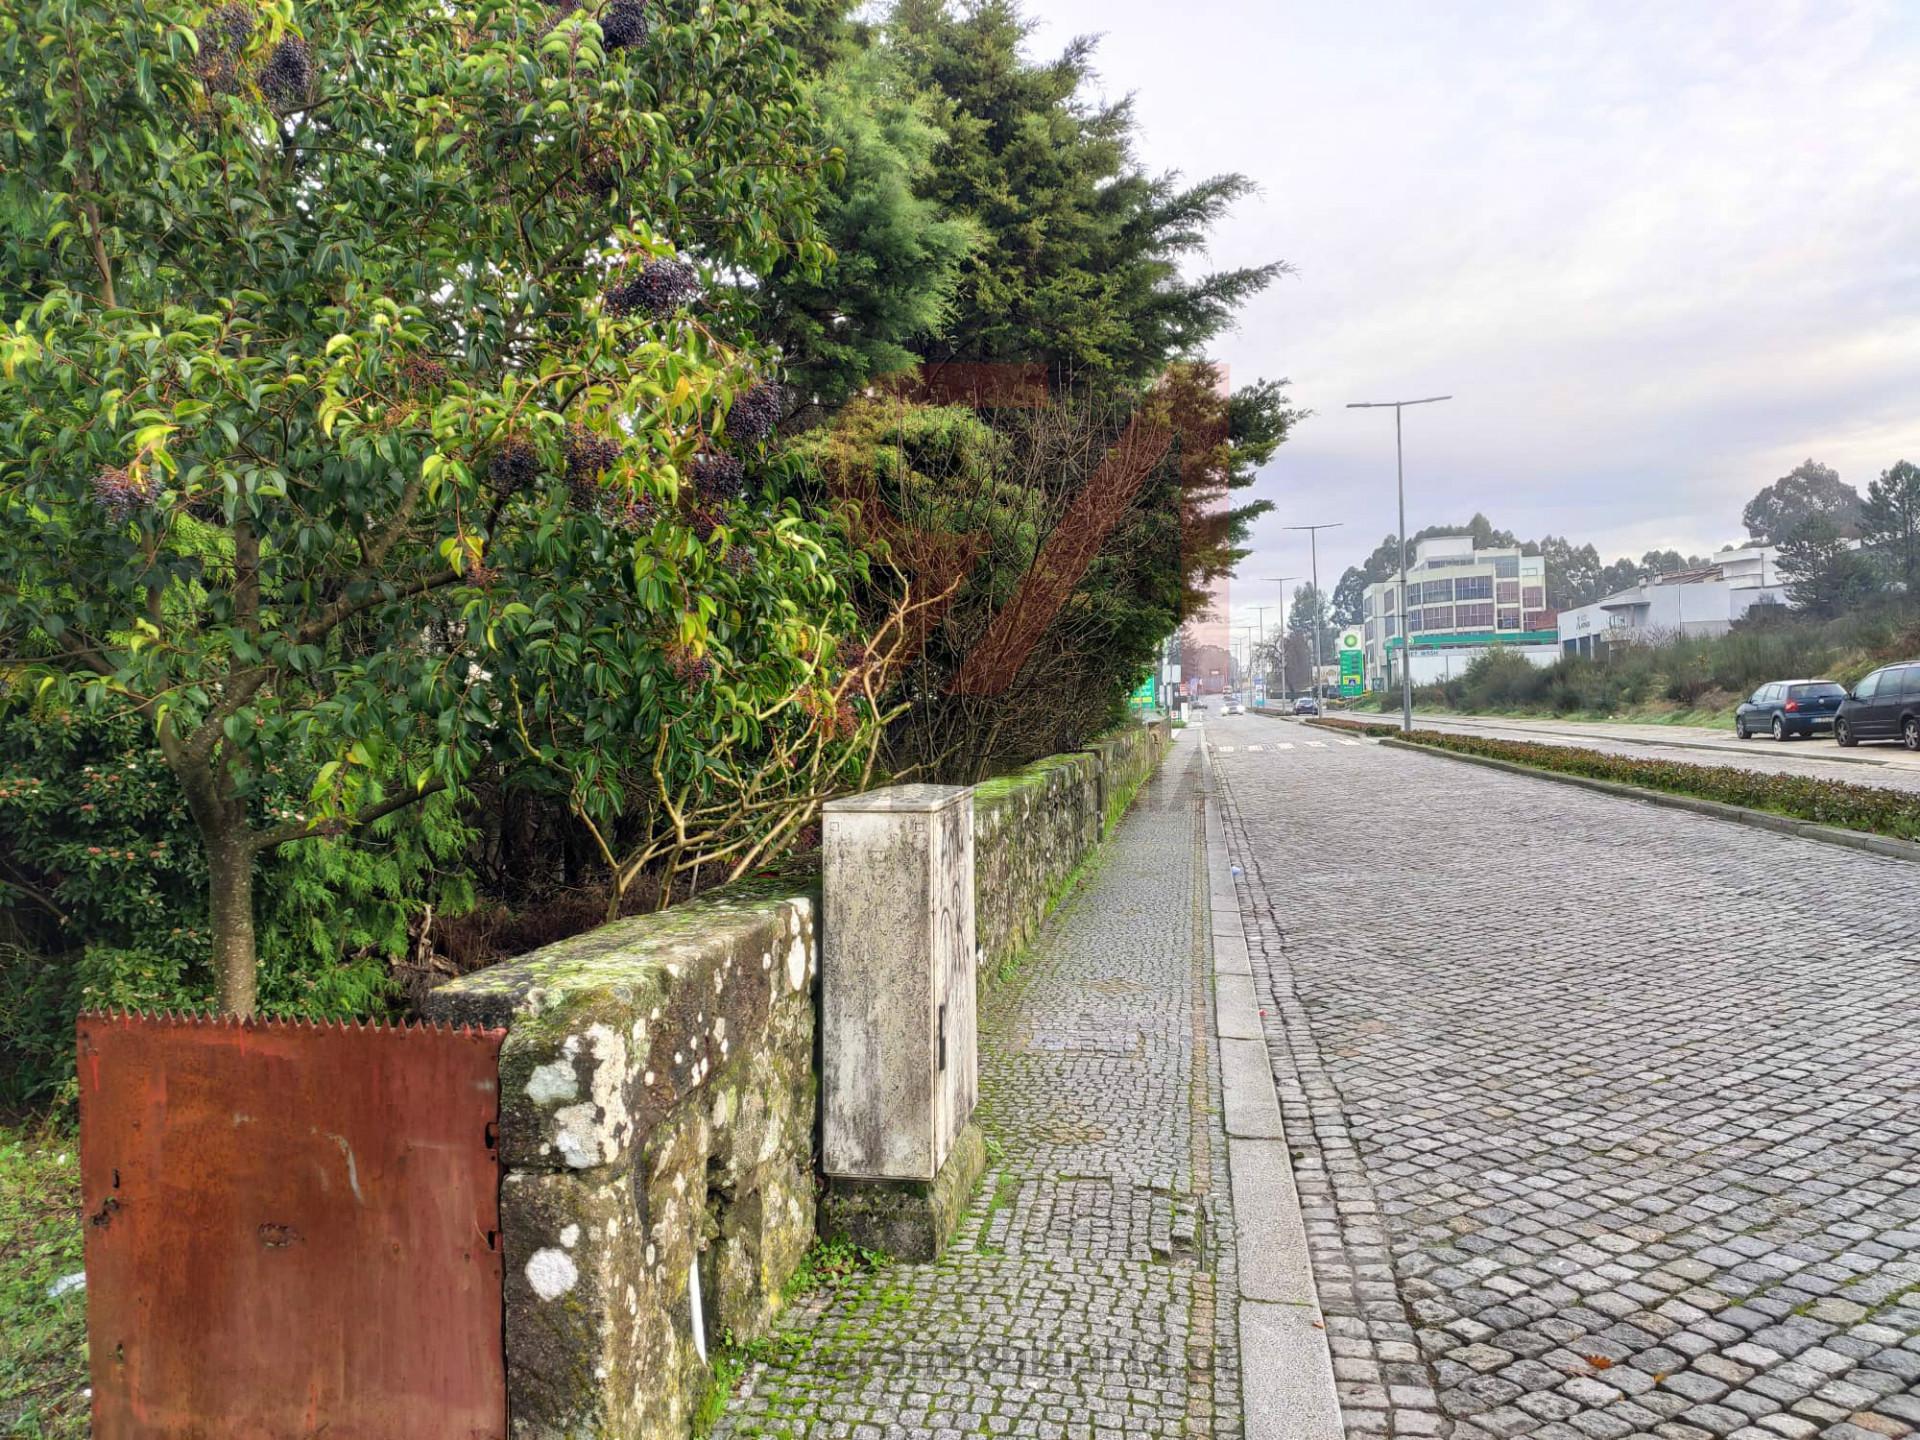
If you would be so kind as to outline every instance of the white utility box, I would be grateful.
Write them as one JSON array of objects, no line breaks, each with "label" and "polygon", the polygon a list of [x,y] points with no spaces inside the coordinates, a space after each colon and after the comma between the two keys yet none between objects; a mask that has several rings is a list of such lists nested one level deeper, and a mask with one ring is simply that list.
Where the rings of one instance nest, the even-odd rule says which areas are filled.
[{"label": "white utility box", "polygon": [[978,1100],[972,787],[905,784],[826,803],[823,819],[823,941],[822,962],[823,1168],[830,1177],[932,1181]]}]

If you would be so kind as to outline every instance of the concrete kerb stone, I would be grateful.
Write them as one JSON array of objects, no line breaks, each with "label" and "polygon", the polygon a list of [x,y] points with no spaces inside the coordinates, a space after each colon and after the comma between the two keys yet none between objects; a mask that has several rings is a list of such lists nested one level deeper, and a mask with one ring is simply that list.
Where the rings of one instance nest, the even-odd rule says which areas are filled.
[{"label": "concrete kerb stone", "polygon": [[1239,1333],[1241,1345],[1244,1435],[1250,1440],[1337,1440],[1343,1433],[1326,1335],[1311,1306],[1259,1301],[1243,1297],[1239,1303]]},{"label": "concrete kerb stone", "polygon": [[1285,1139],[1285,1133],[1279,1105],[1273,1086],[1269,1059],[1263,1041],[1222,1037],[1220,1041],[1225,1128],[1230,1142],[1236,1138]]},{"label": "concrete kerb stone", "polygon": [[1223,1038],[1260,1040],[1264,1038],[1260,1016],[1251,975],[1216,974],[1216,1001],[1218,1016],[1218,1033]]},{"label": "concrete kerb stone", "polygon": [[1685,811],[1741,825],[1920,864],[1920,843],[1815,824],[1745,807],[1654,790],[1613,781],[1558,772],[1487,756],[1472,755],[1383,736],[1376,744],[1569,785],[1612,796]]},{"label": "concrete kerb stone", "polygon": [[1216,797],[1206,799],[1207,866],[1210,877],[1216,1014],[1239,1290],[1235,1297],[1240,1358],[1242,1434],[1249,1440],[1340,1440],[1343,1425],[1326,1329],[1318,1305],[1306,1233],[1251,972],[1250,959]]}]

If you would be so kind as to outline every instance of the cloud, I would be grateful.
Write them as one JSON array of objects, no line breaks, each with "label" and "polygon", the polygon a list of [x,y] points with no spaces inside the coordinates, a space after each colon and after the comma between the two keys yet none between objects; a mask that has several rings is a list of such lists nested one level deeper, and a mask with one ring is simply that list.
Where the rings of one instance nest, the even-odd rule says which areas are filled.
[{"label": "cloud", "polygon": [[[1196,175],[1240,169],[1263,187],[1217,236],[1211,264],[1287,259],[1297,271],[1252,305],[1219,351],[1238,377],[1289,375],[1299,401],[1315,410],[1262,480],[1280,510],[1258,531],[1248,577],[1304,569],[1304,545],[1280,525],[1342,519],[1347,528],[1322,538],[1321,577],[1328,586],[1395,526],[1391,416],[1343,409],[1345,401],[1453,391],[1454,402],[1407,414],[1409,526],[1487,515],[1506,529],[1590,538],[1609,556],[1659,547],[1704,551],[1740,535],[1739,508],[1762,485],[1813,455],[1859,487],[1900,456],[1920,456],[1920,5],[1885,3],[1552,3],[1267,7],[1202,0],[1168,11],[1140,0],[1036,0],[1037,52],[1098,31],[1102,90],[1135,93],[1147,163]],[[1240,581],[1234,605],[1270,602],[1269,587]]]}]

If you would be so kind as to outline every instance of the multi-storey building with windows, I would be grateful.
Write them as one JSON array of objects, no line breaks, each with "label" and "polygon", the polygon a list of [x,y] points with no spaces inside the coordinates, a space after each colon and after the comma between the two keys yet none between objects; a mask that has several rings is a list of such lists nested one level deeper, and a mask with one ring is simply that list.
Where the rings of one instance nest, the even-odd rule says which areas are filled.
[{"label": "multi-storey building with windows", "polygon": [[1368,684],[1376,688],[1399,682],[1401,657],[1410,652],[1413,682],[1426,685],[1459,674],[1478,655],[1497,645],[1511,648],[1544,666],[1560,653],[1556,614],[1547,608],[1543,557],[1524,555],[1518,547],[1476,549],[1470,535],[1436,536],[1416,543],[1403,597],[1398,575],[1365,591],[1363,626]]}]

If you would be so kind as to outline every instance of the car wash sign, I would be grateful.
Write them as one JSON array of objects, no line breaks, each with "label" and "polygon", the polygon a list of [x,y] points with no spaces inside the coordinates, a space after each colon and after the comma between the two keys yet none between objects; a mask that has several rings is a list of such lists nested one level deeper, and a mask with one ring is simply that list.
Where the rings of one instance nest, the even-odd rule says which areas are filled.
[{"label": "car wash sign", "polygon": [[1361,631],[1356,627],[1347,627],[1340,632],[1338,638],[1339,672],[1339,688],[1342,698],[1355,698],[1362,694],[1365,688],[1364,673],[1364,653]]}]

